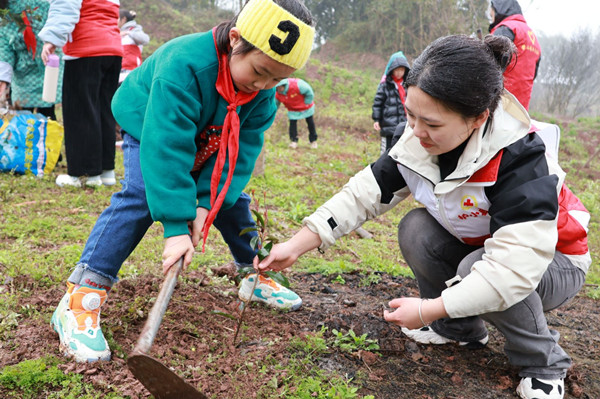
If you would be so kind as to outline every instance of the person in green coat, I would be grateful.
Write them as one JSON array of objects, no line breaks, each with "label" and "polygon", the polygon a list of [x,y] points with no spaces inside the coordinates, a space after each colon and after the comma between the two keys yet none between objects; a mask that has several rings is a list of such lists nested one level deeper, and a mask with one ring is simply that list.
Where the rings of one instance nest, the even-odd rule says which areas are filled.
[{"label": "person in green coat", "polygon": [[[165,274],[181,257],[185,266],[190,264],[196,247],[202,242],[203,249],[211,226],[221,212],[235,206],[250,178],[264,141],[264,132],[272,125],[276,112],[274,86],[306,63],[312,48],[314,31],[312,15],[300,0],[250,0],[232,21],[222,23],[209,32],[191,34],[171,40],[156,51],[127,77],[113,98],[112,107],[115,118],[124,131],[123,144],[125,173],[122,190],[112,196],[110,206],[102,213],[91,232],[79,261],[67,281],[67,290],[52,317],[52,325],[59,335],[61,346],[66,354],[82,362],[110,359],[111,353],[100,326],[100,309],[117,278],[121,266],[154,222],[160,222],[164,230],[163,270]],[[300,298],[288,289],[262,276],[253,291],[255,274],[244,278],[238,295],[249,299],[270,297],[273,302],[297,306]],[[239,225],[241,221],[231,216],[230,223]]]},{"label": "person in green coat", "polygon": [[63,63],[61,59],[59,74],[59,84],[56,101],[51,103],[42,100],[45,66],[40,56],[44,42],[38,38],[38,34],[44,25],[48,15],[49,5],[48,0],[0,0],[0,99],[8,97],[9,90],[13,106],[18,109],[34,111],[52,119],[56,121],[55,104],[61,102]]}]

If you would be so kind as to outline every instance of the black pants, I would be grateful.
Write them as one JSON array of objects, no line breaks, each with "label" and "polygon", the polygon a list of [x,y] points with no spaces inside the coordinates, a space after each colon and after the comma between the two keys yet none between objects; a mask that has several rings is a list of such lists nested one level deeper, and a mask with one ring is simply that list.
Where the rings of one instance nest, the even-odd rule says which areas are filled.
[{"label": "black pants", "polygon": [[73,60],[67,60],[65,64],[63,84],[63,117],[65,132],[65,144],[68,174],[72,176],[96,176],[101,174],[103,170],[114,170],[115,154],[115,121],[111,111],[111,102],[118,84],[118,79],[121,67],[121,57],[115,56],[99,56],[97,57],[86,57]]},{"label": "black pants", "polygon": [[[309,116],[306,120],[309,132],[309,142],[314,142],[318,139],[314,121],[313,116]],[[290,119],[289,130],[289,136],[291,141],[296,142],[298,141],[297,124],[297,120]]]}]

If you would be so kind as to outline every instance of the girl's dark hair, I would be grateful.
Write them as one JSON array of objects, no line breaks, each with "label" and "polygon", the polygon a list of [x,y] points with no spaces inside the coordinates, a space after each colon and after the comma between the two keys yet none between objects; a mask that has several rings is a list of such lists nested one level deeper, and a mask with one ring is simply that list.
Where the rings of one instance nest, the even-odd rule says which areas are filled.
[{"label": "girl's dark hair", "polygon": [[[310,26],[314,26],[315,21],[311,13],[302,0],[273,0],[273,2],[286,10],[303,22]],[[216,41],[218,50],[222,53],[230,54],[229,35],[230,30],[235,27],[239,13],[232,20],[220,23],[216,29]],[[248,53],[256,48],[256,47],[242,38],[242,45],[236,49],[235,54],[242,55]],[[248,0],[244,3],[247,4]]]},{"label": "girl's dark hair", "polygon": [[503,73],[516,53],[516,49],[511,40],[505,37],[488,35],[482,40],[463,35],[453,35],[440,38],[431,43],[415,61],[407,76],[405,83],[406,88],[414,85],[439,101],[449,109],[460,114],[465,117],[476,117],[489,108],[491,116],[497,106],[504,87],[503,80]]},{"label": "girl's dark hair", "polygon": [[8,7],[8,0],[0,0],[0,9],[7,9]]},{"label": "girl's dark hair", "polygon": [[135,11],[132,10],[128,11],[124,10],[120,10],[119,14],[120,18],[121,18],[125,17],[128,23],[129,22],[135,19],[136,15],[137,15]]}]

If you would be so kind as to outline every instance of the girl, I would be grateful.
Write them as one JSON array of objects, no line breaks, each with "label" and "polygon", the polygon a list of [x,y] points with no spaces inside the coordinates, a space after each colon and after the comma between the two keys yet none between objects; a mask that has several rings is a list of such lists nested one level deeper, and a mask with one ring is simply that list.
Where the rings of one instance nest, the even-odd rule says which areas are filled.
[{"label": "girl", "polygon": [[398,240],[404,258],[416,276],[422,298],[398,298],[390,302],[393,312],[384,312],[385,319],[402,327],[402,331],[418,342],[428,344],[458,343],[464,346],[477,347],[487,344],[488,335],[484,320],[494,325],[506,338],[505,351],[511,363],[520,368],[521,381],[516,391],[523,398],[563,398],[563,380],[572,360],[558,344],[558,333],[548,327],[544,313],[561,305],[577,294],[584,282],[591,260],[587,246],[587,226],[590,216],[577,198],[563,184],[565,174],[551,158],[546,158],[544,141],[530,129],[530,117],[514,96],[503,90],[503,70],[514,55],[514,45],[505,37],[489,36],[483,41],[465,36],[451,36],[437,39],[415,61],[406,81],[408,126],[396,145],[376,162],[354,176],[343,189],[304,221],[305,226],[289,241],[274,246],[266,259],[254,265],[261,270],[280,270],[292,265],[301,254],[317,247],[323,249],[367,220],[387,211],[410,193],[426,208],[411,210],[398,225]]},{"label": "girl", "polygon": [[[221,208],[229,208],[236,203],[249,179],[263,143],[263,134],[275,118],[274,86],[306,63],[312,47],[314,32],[312,15],[298,0],[250,0],[233,20],[219,25],[211,31],[179,37],[162,46],[125,80],[113,99],[113,113],[125,132],[123,145],[125,173],[122,190],[113,195],[110,206],[101,214],[89,237],[79,262],[67,282],[68,289],[52,317],[52,325],[59,335],[62,349],[79,361],[109,360],[110,352],[99,323],[100,310],[123,262],[134,249],[154,220],[161,222],[164,228],[163,272],[167,271],[183,255],[185,267],[190,264],[195,248],[202,238],[206,241],[209,229]],[[244,223],[234,219],[232,223]]]},{"label": "girl", "polygon": [[119,15],[119,20],[118,25],[120,29],[120,33],[123,47],[123,57],[120,76],[119,77],[119,83],[121,83],[130,72],[142,64],[142,56],[143,46],[149,43],[149,37],[143,30],[142,26],[138,24],[134,21],[137,15],[135,11],[120,10]]},{"label": "girl", "polygon": [[317,139],[318,137],[314,121],[315,104],[314,103],[314,92],[311,86],[304,80],[297,78],[291,78],[281,81],[276,88],[276,94],[277,106],[281,103],[286,107],[289,121],[289,129],[290,147],[295,149],[298,145],[297,121],[305,118],[309,132],[309,142],[312,149],[318,148]]}]

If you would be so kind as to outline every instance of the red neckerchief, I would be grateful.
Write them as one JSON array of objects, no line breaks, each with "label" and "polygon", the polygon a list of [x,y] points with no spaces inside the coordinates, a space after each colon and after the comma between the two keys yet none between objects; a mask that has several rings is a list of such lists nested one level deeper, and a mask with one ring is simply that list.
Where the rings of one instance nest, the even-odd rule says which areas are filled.
[{"label": "red neckerchief", "polygon": [[393,78],[398,88],[399,94],[403,107],[404,107],[406,97],[406,93],[404,88],[403,85],[403,78],[401,78],[397,80],[394,78]]},{"label": "red neckerchief", "polygon": [[[248,93],[239,91],[236,93],[230,73],[228,54],[221,54],[218,49],[215,34],[217,29],[213,29],[213,36],[219,62],[219,67],[217,80],[215,85],[218,92],[228,103],[227,110],[227,114],[224,120],[220,143],[216,161],[211,178],[211,208],[204,223],[203,230],[203,253],[209,229],[217,215],[222,205],[231,182],[237,160],[239,148],[239,138],[240,124],[239,117],[236,111],[238,107],[247,103],[254,99],[258,92]],[[221,190],[217,195],[218,187],[222,174],[226,158],[228,152],[229,167],[226,180]]]},{"label": "red neckerchief", "polygon": [[22,11],[21,15],[25,28],[23,32],[23,37],[27,48],[32,54],[32,58],[35,58],[37,44],[35,35],[32,29],[31,24],[26,14],[26,11]]}]

